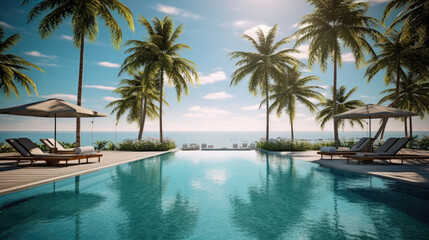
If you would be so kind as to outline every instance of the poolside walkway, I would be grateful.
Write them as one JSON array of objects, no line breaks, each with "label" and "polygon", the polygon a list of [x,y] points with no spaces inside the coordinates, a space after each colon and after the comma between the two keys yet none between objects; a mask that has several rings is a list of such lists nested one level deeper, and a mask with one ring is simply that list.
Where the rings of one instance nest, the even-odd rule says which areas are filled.
[{"label": "poolside walkway", "polygon": [[[24,162],[18,166],[16,166],[16,161],[10,161],[4,160],[0,161],[0,195],[2,195],[21,190],[71,177],[96,171],[105,168],[153,156],[164,154],[165,152],[131,152],[109,151],[102,151],[103,156],[99,163],[97,158],[89,159],[88,164],[77,164],[79,161],[69,161],[67,168],[63,162],[58,165],[52,166],[48,166],[42,161],[36,162],[31,165]],[[8,154],[0,154],[4,156]]]},{"label": "poolside walkway", "polygon": [[[403,165],[399,165],[387,164],[387,162],[379,160],[375,160],[374,163],[367,163],[369,164],[361,163],[359,166],[356,161],[351,160],[348,165],[345,158],[342,159],[339,157],[332,160],[328,159],[320,159],[320,155],[317,154],[317,151],[306,151],[302,152],[280,152],[276,154],[291,156],[298,159],[317,163],[324,167],[337,169],[346,171],[375,176],[383,178],[397,180],[405,183],[419,186],[429,188],[429,165],[429,160],[422,160],[428,163],[428,164],[423,164],[413,160],[404,160]],[[429,151],[420,151],[418,152],[412,151],[411,154],[422,154],[429,155]]]}]

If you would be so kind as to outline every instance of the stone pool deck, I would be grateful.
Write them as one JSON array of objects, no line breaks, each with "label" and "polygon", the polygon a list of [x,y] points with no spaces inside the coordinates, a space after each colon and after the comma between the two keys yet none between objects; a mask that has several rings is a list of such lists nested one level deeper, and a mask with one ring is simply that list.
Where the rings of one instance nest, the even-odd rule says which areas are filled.
[{"label": "stone pool deck", "polygon": [[[44,161],[40,161],[36,162],[31,165],[24,160],[19,166],[16,166],[16,161],[0,160],[0,195],[22,190],[36,186],[63,179],[96,171],[105,168],[154,156],[160,155],[167,152],[131,152],[109,151],[102,151],[103,156],[99,163],[97,158],[89,159],[88,164],[84,163],[78,164],[77,160],[70,161],[67,167],[63,161],[59,165],[47,166]],[[9,154],[1,154],[1,156],[6,156]]]},{"label": "stone pool deck", "polygon": [[[0,161],[0,195],[22,190],[36,186],[63,179],[96,171],[105,168],[149,157],[160,155],[167,152],[131,152],[109,151],[103,151],[103,156],[100,163],[96,158],[90,159],[88,164],[77,164],[77,161],[70,161],[67,167],[63,163],[55,166],[48,166],[42,161],[36,162],[32,165],[24,163],[17,167],[14,161],[8,161],[4,160]],[[321,160],[319,155],[314,151],[306,151],[302,152],[276,152],[275,154],[290,156],[299,159],[317,163],[324,167],[336,169],[401,181],[410,184],[429,188],[429,164],[425,164],[419,163],[413,160],[405,160],[403,165],[395,165],[387,164],[383,161],[375,161],[374,163],[358,165],[354,160],[348,165],[346,159],[335,158],[332,160],[325,159]],[[428,151],[420,153],[429,155]],[[429,163],[429,159],[424,161]],[[2,157],[6,154],[0,154]]]}]

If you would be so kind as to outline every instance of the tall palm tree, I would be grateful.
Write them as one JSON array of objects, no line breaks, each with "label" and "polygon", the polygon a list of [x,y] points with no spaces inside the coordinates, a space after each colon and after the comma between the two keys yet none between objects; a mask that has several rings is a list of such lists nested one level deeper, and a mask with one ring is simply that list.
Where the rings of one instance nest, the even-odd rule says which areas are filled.
[{"label": "tall palm tree", "polygon": [[[318,86],[311,86],[306,84],[312,81],[319,80],[317,76],[312,75],[312,76],[301,77],[301,73],[298,68],[294,68],[286,71],[286,75],[283,81],[277,81],[272,85],[271,90],[271,95],[269,99],[273,101],[269,109],[271,113],[275,109],[278,117],[280,117],[283,111],[289,116],[290,125],[291,129],[291,138],[294,142],[294,134],[293,125],[296,114],[296,103],[299,102],[305,106],[312,112],[317,111],[317,106],[309,99],[312,98],[321,101],[324,97],[315,89],[323,89]],[[261,104],[267,100],[265,98]]]},{"label": "tall palm tree", "polygon": [[[368,3],[351,0],[306,0],[315,7],[312,13],[305,16],[299,25],[304,26],[294,34],[299,38],[295,44],[298,46],[310,40],[308,64],[311,68],[317,62],[319,63],[322,71],[325,72],[327,68],[328,58],[331,58],[334,66],[333,84],[333,88],[337,90],[337,66],[342,67],[342,52],[341,45],[350,49],[355,59],[356,68],[361,66],[365,63],[364,54],[364,50],[372,56],[376,55],[371,46],[366,39],[366,35],[376,40],[379,33],[372,28],[378,26],[378,21],[374,18],[365,15],[369,7]],[[338,129],[338,124],[334,118],[334,137],[336,146],[339,146]],[[336,91],[334,91],[333,99],[332,114],[335,115],[338,108],[336,106]]]},{"label": "tall palm tree", "polygon": [[[338,114],[366,105],[360,100],[349,100],[350,96],[358,89],[355,87],[348,92],[347,91],[344,85],[337,89],[336,100],[337,102],[335,106],[337,108],[335,112]],[[319,111],[316,115],[316,120],[320,125],[322,130],[327,122],[332,119],[334,110],[333,109],[334,104],[332,104],[332,99],[325,98],[322,102],[316,106],[323,107],[323,109]],[[354,128],[354,124],[358,124],[362,128],[364,129],[363,120],[359,119],[350,119],[349,124]],[[337,122],[338,126],[344,129],[345,123],[345,119],[338,119]],[[334,95],[334,88],[331,88],[332,95]]]},{"label": "tall palm tree", "polygon": [[[148,117],[153,120],[160,116],[158,115],[159,108],[156,104],[159,100],[159,93],[155,76],[146,73],[148,71],[141,71],[133,75],[133,79],[122,79],[119,84],[122,85],[113,91],[121,95],[121,99],[110,102],[106,107],[114,107],[112,114],[116,112],[116,122],[128,111],[127,120],[128,123],[136,122],[139,127],[138,140],[141,140],[144,128],[146,117]],[[166,101],[163,102],[168,105]]]},{"label": "tall palm tree", "polygon": [[233,72],[230,85],[236,85],[247,76],[250,75],[248,87],[250,93],[256,96],[258,92],[267,99],[266,104],[266,141],[270,140],[269,139],[269,87],[271,78],[281,81],[281,79],[284,75],[284,68],[291,68],[304,65],[289,54],[296,52],[296,49],[285,49],[278,51],[278,49],[289,42],[290,38],[286,37],[275,43],[274,42],[278,29],[278,23],[271,28],[269,32],[265,35],[261,29],[257,29],[257,40],[246,34],[243,34],[243,38],[249,40],[257,51],[258,52],[247,52],[237,51],[230,53],[231,59],[240,59],[236,64],[239,68]]},{"label": "tall palm tree", "polygon": [[[80,56],[78,84],[77,105],[81,106],[82,98],[83,70],[84,50],[85,40],[86,36],[91,42],[95,41],[99,29],[97,17],[101,17],[110,31],[113,44],[118,49],[122,41],[122,32],[120,27],[111,13],[112,10],[116,10],[118,14],[126,20],[132,31],[134,31],[133,17],[131,11],[123,4],[117,0],[87,0],[83,1],[79,0],[43,0],[37,4],[30,12],[28,16],[28,23],[43,13],[50,11],[40,22],[39,27],[39,33],[43,39],[50,36],[66,19],[71,18],[72,24],[74,45],[80,49]],[[76,146],[80,146],[80,118],[76,119]],[[22,4],[27,4],[32,0],[24,0]]]},{"label": "tall palm tree", "polygon": [[0,25],[0,91],[6,94],[8,99],[12,90],[15,94],[18,99],[19,97],[19,92],[17,87],[15,81],[24,87],[29,95],[31,95],[31,87],[37,95],[37,89],[36,85],[32,79],[25,74],[20,71],[24,70],[29,70],[29,66],[30,67],[37,69],[43,72],[39,67],[33,64],[18,56],[11,54],[6,54],[5,52],[17,44],[21,37],[20,34],[15,34],[7,38],[3,41],[5,37],[5,33],[4,29]]},{"label": "tall palm tree", "polygon": [[179,25],[175,30],[172,19],[168,16],[161,20],[155,17],[152,22],[154,26],[144,17],[140,16],[139,22],[145,27],[149,35],[148,41],[131,40],[127,41],[126,45],[134,45],[125,51],[125,53],[132,53],[124,60],[119,75],[126,71],[132,71],[143,67],[147,68],[150,72],[160,73],[159,90],[160,101],[159,112],[160,134],[160,141],[163,141],[162,115],[163,101],[163,90],[165,78],[164,75],[167,76],[168,85],[175,87],[177,98],[180,102],[183,90],[187,96],[189,92],[188,83],[193,84],[195,82],[199,84],[199,80],[197,72],[195,68],[197,67],[195,63],[187,59],[180,56],[179,51],[185,49],[191,49],[188,45],[180,43],[176,44],[175,42],[179,37],[183,30],[183,26]]},{"label": "tall palm tree", "polygon": [[[394,107],[418,113],[421,119],[423,119],[425,114],[429,113],[429,82],[423,79],[419,78],[421,76],[414,72],[409,72],[405,78],[400,81],[399,86],[399,94],[397,94],[397,87],[393,88],[387,89],[381,92],[381,94],[388,94],[380,100],[378,104],[390,102],[389,106]],[[396,101],[396,105],[393,105],[395,102]]]},{"label": "tall palm tree", "polygon": [[368,61],[369,66],[368,67],[365,74],[368,82],[381,70],[385,69],[386,71],[384,78],[384,81],[386,85],[394,83],[396,87],[395,94],[395,99],[392,104],[395,108],[399,100],[400,83],[401,79],[405,79],[407,70],[413,70],[414,72],[418,72],[423,76],[429,76],[428,61],[424,56],[424,51],[419,47],[414,46],[410,41],[402,41],[401,38],[402,33],[393,31],[386,36],[380,36],[376,46],[380,48],[380,53]]},{"label": "tall palm tree", "polygon": [[387,32],[393,31],[395,27],[396,27],[402,24],[401,31],[402,33],[401,40],[416,38],[418,42],[422,43],[429,47],[429,2],[421,0],[392,0],[387,4],[383,14],[382,21],[384,22],[389,14],[395,9],[399,9],[403,8],[399,14],[395,18],[392,23],[387,30]]}]

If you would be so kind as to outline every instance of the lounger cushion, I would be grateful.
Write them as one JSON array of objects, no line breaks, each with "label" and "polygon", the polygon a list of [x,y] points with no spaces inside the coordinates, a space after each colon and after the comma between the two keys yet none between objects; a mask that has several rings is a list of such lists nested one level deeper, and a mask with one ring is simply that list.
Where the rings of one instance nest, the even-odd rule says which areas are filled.
[{"label": "lounger cushion", "polygon": [[26,157],[32,156],[31,155],[19,142],[15,139],[7,139],[6,141],[17,151],[23,156]]},{"label": "lounger cushion", "polygon": [[18,138],[18,142],[32,155],[37,154],[43,154],[43,151],[33,142],[30,139],[26,138]]},{"label": "lounger cushion", "polygon": [[78,154],[92,153],[96,151],[95,150],[93,146],[82,146],[84,147],[79,147],[75,148],[75,153]]},{"label": "lounger cushion", "polygon": [[361,138],[354,146],[352,146],[350,150],[353,151],[358,151],[358,149],[360,149],[364,143],[365,141],[365,144],[368,139],[369,141],[369,138],[363,137],[365,138]]},{"label": "lounger cushion", "polygon": [[325,146],[326,147],[321,147],[320,150],[322,152],[336,152],[336,148],[335,147],[331,147]]},{"label": "lounger cushion", "polygon": [[386,152],[398,139],[399,138],[390,138],[388,139],[374,152],[378,154],[381,153]]}]

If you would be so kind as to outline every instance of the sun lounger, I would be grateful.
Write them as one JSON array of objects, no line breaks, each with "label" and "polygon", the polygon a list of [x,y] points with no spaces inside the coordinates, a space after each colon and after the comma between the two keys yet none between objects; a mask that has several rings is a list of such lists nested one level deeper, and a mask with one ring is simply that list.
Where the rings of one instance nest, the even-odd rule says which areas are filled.
[{"label": "sun lounger", "polygon": [[102,154],[93,152],[94,153],[76,154],[53,154],[45,153],[33,143],[30,139],[26,138],[21,138],[17,139],[9,139],[5,140],[22,156],[11,156],[1,157],[0,159],[9,160],[16,160],[18,166],[21,160],[30,160],[32,165],[34,161],[40,160],[44,160],[47,164],[62,161],[66,161],[66,166],[68,166],[68,161],[73,160],[78,160],[80,164],[80,159],[85,159],[88,164],[88,159],[98,157],[98,162],[100,162],[100,157],[103,156]]},{"label": "sun lounger", "polygon": [[428,159],[429,156],[417,155],[406,155],[402,154],[396,155],[410,140],[410,138],[404,137],[402,138],[389,138],[376,152],[372,153],[357,153],[354,155],[347,155],[347,163],[349,163],[349,159],[354,159],[358,161],[358,165],[362,161],[373,162],[374,159],[387,160],[396,159],[400,159],[402,164],[404,159]]},{"label": "sun lounger", "polygon": [[75,153],[75,149],[73,148],[68,148],[66,149],[59,143],[54,139],[53,138],[50,138],[46,139],[40,139],[41,142],[50,149],[49,152],[54,153]]},{"label": "sun lounger", "polygon": [[206,149],[207,148],[207,144],[203,143],[202,145],[201,143],[201,149]]},{"label": "sun lounger", "polygon": [[256,144],[254,143],[250,143],[250,149],[255,149],[256,148]]},{"label": "sun lounger", "polygon": [[322,160],[324,155],[327,155],[331,157],[331,161],[333,158],[333,156],[348,155],[352,155],[358,153],[356,152],[361,152],[368,148],[368,146],[372,144],[372,142],[376,139],[365,137],[360,139],[357,143],[348,150],[338,150],[333,147],[322,147],[320,151],[316,154],[320,154]]},{"label": "sun lounger", "polygon": [[242,148],[246,148],[247,150],[248,146],[248,143],[243,143],[242,146]]},{"label": "sun lounger", "polygon": [[238,148],[238,144],[233,144],[233,148],[236,149]]}]

